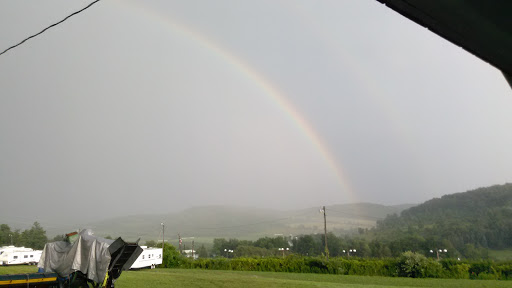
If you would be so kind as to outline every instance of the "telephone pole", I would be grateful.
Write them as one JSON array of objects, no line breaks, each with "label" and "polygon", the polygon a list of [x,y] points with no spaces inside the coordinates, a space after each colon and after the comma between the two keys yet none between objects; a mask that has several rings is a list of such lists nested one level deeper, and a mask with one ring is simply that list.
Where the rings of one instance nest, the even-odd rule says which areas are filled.
[{"label": "telephone pole", "polygon": [[326,258],[329,259],[329,253],[327,241],[327,236],[326,219],[326,209],[324,205],[322,211],[323,209],[324,223],[324,230],[325,244],[325,248]]},{"label": "telephone pole", "polygon": [[164,234],[164,224],[163,222],[161,223],[162,229],[162,254],[163,256],[164,246],[165,239]]},{"label": "telephone pole", "polygon": [[180,234],[178,234],[179,242],[179,251],[181,255],[182,252],[182,240]]}]

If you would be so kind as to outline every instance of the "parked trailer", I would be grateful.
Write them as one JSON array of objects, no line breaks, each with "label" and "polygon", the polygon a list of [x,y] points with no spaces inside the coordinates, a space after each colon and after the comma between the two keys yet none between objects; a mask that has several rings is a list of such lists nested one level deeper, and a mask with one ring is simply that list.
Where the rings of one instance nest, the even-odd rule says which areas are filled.
[{"label": "parked trailer", "polygon": [[31,248],[20,247],[10,246],[4,246],[0,248],[0,265],[16,265],[23,264],[36,265],[39,261],[43,250],[34,250]]},{"label": "parked trailer", "polygon": [[131,269],[154,268],[158,265],[162,265],[162,256],[163,258],[162,248],[158,248],[142,246],[140,247],[144,250],[142,252],[130,268]]},{"label": "parked trailer", "polygon": [[59,288],[99,288],[114,287],[115,282],[123,271],[128,270],[142,252],[142,248],[136,243],[126,242],[120,238],[111,240],[93,236],[91,230],[85,230],[78,234],[74,233],[68,234],[68,241],[59,241],[46,244],[38,264],[39,273],[7,275],[0,275],[0,288],[6,287]]}]

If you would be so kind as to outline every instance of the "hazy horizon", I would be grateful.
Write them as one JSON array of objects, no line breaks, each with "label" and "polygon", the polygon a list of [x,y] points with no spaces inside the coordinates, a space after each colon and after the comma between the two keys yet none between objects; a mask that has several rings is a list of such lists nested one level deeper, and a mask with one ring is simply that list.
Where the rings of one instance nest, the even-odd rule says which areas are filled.
[{"label": "hazy horizon", "polygon": [[[0,219],[33,219],[43,221],[65,217],[75,222],[124,215],[161,214],[199,206],[228,205],[286,210],[336,204],[364,202],[386,205],[418,204],[435,197],[511,182],[512,161],[512,90],[499,70],[373,0],[351,1],[101,1],[76,16],[0,56],[0,188],[3,198]],[[54,0],[41,2],[0,1],[0,47],[1,51],[87,5],[91,2]]]}]

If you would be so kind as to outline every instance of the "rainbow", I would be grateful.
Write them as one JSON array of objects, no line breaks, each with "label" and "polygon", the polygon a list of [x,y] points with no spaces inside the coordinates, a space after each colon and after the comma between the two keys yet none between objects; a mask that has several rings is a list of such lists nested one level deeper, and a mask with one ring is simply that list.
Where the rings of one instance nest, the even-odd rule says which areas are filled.
[{"label": "rainbow", "polygon": [[[328,49],[327,53],[333,61],[337,61],[341,65],[349,68],[354,79],[361,82],[360,89],[365,91],[365,95],[370,96],[375,106],[380,108],[381,111],[390,123],[388,127],[395,132],[397,138],[399,138],[405,147],[415,147],[414,142],[411,135],[414,135],[413,130],[406,120],[400,117],[400,113],[386,95],[386,90],[381,87],[368,72],[355,62],[353,57],[344,49],[343,44],[336,41],[334,37],[325,32],[327,30],[318,24],[315,20],[311,18],[306,8],[302,6],[299,2],[290,2],[289,10],[312,30],[316,33],[319,39],[325,44],[322,46]],[[410,153],[408,156],[412,158],[418,157],[416,153]],[[345,51],[342,53],[338,52]]]},{"label": "rainbow", "polygon": [[141,15],[182,35],[193,42],[214,54],[222,59],[234,69],[246,77],[264,92],[269,98],[276,105],[307,138],[311,142],[327,164],[330,170],[334,173],[341,190],[349,199],[350,202],[357,202],[357,198],[352,188],[349,180],[343,168],[337,162],[325,143],[305,117],[303,117],[290,101],[268,80],[261,74],[243,60],[210,39],[191,28],[166,17],[157,10],[144,6],[140,2],[125,1],[116,1],[121,5],[129,7],[136,10],[136,15]]}]

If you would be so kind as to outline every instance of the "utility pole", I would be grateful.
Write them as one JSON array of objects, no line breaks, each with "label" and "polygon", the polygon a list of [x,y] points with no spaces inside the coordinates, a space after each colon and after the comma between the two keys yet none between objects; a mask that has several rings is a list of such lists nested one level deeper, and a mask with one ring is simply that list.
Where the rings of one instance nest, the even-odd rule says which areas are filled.
[{"label": "utility pole", "polygon": [[194,240],[192,240],[192,260],[194,260]]},{"label": "utility pole", "polygon": [[325,244],[325,251],[327,259],[328,261],[329,257],[329,253],[327,241],[327,236],[326,219],[326,209],[324,205],[323,207],[324,223],[324,228]]},{"label": "utility pole", "polygon": [[179,242],[179,250],[181,256],[182,250],[182,240],[180,234],[178,234]]},{"label": "utility pole", "polygon": [[162,254],[163,256],[164,246],[165,239],[164,234],[164,224],[163,222],[161,223],[162,227]]}]

